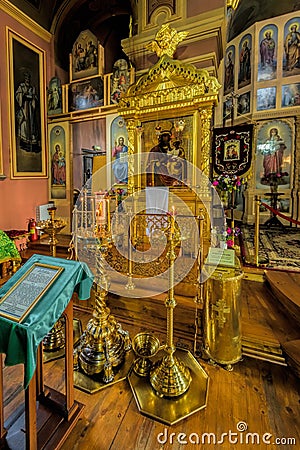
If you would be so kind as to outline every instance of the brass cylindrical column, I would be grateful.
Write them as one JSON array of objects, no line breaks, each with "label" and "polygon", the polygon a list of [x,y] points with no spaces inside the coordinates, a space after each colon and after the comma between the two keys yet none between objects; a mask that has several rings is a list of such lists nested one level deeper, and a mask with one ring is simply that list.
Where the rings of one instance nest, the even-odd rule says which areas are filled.
[{"label": "brass cylindrical column", "polygon": [[241,285],[243,274],[240,269],[234,268],[218,268],[207,281],[207,294],[204,301],[204,345],[205,351],[212,361],[227,366],[227,369],[231,370],[231,364],[238,362],[242,356],[241,313],[241,308],[240,304],[241,292]]}]

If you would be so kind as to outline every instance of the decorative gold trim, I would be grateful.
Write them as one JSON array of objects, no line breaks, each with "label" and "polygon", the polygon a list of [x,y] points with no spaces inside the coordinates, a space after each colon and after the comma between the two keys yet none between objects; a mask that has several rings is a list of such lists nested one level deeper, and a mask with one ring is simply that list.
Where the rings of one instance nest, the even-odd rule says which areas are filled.
[{"label": "decorative gold trim", "polygon": [[51,42],[52,34],[50,33],[38,24],[32,19],[19,9],[11,3],[6,0],[0,0],[0,10],[1,10],[10,16],[28,29],[47,42]]},{"label": "decorative gold trim", "polygon": [[240,0],[227,0],[226,4],[227,8],[231,7],[235,10],[239,4]]},{"label": "decorative gold trim", "polygon": [[199,166],[205,175],[209,177],[210,173],[210,150],[211,138],[212,116],[212,106],[207,106],[200,110],[201,142],[201,163]]}]

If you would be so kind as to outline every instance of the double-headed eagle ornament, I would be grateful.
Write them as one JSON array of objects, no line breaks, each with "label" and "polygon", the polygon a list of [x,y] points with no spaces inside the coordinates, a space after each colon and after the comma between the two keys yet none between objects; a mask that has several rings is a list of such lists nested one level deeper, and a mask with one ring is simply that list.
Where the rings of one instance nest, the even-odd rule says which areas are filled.
[{"label": "double-headed eagle ornament", "polygon": [[158,57],[165,55],[167,55],[172,58],[174,54],[179,43],[184,40],[188,33],[189,32],[178,32],[173,28],[171,28],[169,24],[164,24],[161,28],[157,33],[153,41],[146,45],[146,48],[156,53]]}]

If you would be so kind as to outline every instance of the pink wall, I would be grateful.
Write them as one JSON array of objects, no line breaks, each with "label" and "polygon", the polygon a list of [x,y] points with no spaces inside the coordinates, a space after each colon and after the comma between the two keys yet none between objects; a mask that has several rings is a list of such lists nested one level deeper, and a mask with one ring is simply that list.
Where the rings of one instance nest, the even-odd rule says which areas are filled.
[{"label": "pink wall", "polygon": [[4,230],[13,229],[26,229],[27,218],[31,217],[35,217],[35,209],[37,205],[47,203],[48,201],[48,179],[34,179],[14,180],[10,179],[10,153],[9,155],[11,125],[10,121],[8,105],[9,100],[8,81],[8,75],[6,47],[6,28],[7,26],[14,31],[40,48],[46,51],[46,76],[47,84],[52,75],[50,64],[53,60],[52,55],[52,47],[50,43],[35,35],[32,31],[28,30],[21,24],[2,11],[0,11],[0,37],[2,44],[0,47],[0,81],[1,115],[2,149],[5,180],[0,180],[0,229]]},{"label": "pink wall", "polygon": [[205,2],[200,0],[190,0],[188,1],[187,2],[187,17],[192,17],[199,14],[219,8],[224,8],[225,11],[225,4],[224,0],[210,0],[209,2]]}]

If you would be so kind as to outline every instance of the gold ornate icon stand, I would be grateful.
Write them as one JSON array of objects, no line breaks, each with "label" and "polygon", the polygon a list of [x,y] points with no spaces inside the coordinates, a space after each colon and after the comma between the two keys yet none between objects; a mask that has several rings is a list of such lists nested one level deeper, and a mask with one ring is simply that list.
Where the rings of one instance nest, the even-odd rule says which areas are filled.
[{"label": "gold ornate icon stand", "polygon": [[139,376],[137,374],[136,366],[134,365],[128,379],[140,412],[158,421],[171,425],[176,423],[205,407],[207,402],[208,382],[208,376],[200,365],[189,351],[176,349],[173,342],[173,319],[176,302],[174,295],[174,260],[176,259],[175,248],[178,243],[180,238],[177,232],[175,222],[175,212],[169,214],[168,218],[169,222],[166,230],[168,243],[169,275],[169,286],[168,295],[165,303],[167,310],[167,343],[164,349],[160,350],[156,357],[152,368],[149,377]]}]

